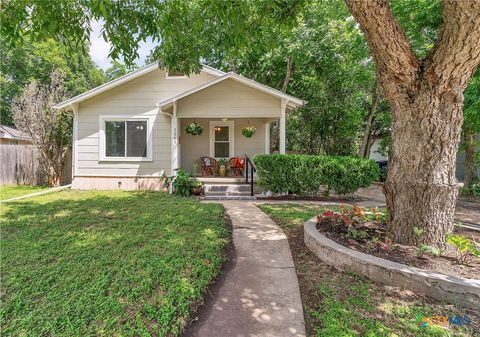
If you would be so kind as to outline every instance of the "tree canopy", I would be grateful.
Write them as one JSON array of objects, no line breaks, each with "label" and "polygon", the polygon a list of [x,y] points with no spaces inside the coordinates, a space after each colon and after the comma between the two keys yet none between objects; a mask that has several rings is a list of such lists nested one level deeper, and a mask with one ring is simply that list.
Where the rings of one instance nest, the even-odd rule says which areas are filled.
[{"label": "tree canopy", "polygon": [[105,79],[103,71],[97,68],[87,53],[70,51],[65,45],[48,38],[44,41],[31,42],[23,38],[13,49],[5,43],[5,39],[3,35],[0,41],[0,86],[1,90],[0,115],[2,124],[13,124],[11,105],[14,99],[20,96],[24,87],[34,80],[41,85],[50,85],[52,71],[56,70],[63,74],[66,96],[73,96],[79,94],[103,83]]}]

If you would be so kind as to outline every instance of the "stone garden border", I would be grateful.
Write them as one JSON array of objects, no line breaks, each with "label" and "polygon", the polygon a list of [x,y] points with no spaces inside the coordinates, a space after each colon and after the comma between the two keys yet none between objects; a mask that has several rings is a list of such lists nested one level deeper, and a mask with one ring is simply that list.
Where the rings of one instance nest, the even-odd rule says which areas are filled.
[{"label": "stone garden border", "polygon": [[480,280],[463,278],[446,275],[404,265],[347,248],[322,235],[316,228],[316,219],[314,218],[304,223],[304,240],[307,247],[320,259],[326,263],[340,270],[350,270],[365,276],[374,281],[393,286],[405,288],[415,292],[423,294],[441,301],[446,301],[477,310],[480,306]]}]

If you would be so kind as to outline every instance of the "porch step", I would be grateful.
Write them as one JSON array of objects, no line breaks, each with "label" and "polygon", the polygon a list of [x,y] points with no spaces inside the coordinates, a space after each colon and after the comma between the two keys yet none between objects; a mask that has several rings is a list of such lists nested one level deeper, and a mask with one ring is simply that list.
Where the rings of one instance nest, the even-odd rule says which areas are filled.
[{"label": "porch step", "polygon": [[[205,184],[217,184],[221,185],[236,184],[245,184],[245,177],[197,177],[197,180]],[[255,175],[254,179],[254,183],[257,179]]]},{"label": "porch step", "polygon": [[247,184],[205,184],[204,189],[205,199],[210,200],[249,200],[256,199],[256,197],[250,195],[251,186]]},{"label": "porch step", "polygon": [[257,198],[256,196],[252,196],[248,195],[249,196],[205,196],[204,199],[207,200],[256,200]]}]

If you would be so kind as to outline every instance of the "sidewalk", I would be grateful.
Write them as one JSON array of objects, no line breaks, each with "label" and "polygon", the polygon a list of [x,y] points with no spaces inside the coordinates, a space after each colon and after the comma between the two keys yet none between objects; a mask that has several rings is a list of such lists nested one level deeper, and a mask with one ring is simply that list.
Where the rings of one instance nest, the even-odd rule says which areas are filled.
[{"label": "sidewalk", "polygon": [[[474,203],[457,200],[455,212],[455,221],[480,227],[480,205]],[[382,191],[382,185],[374,184],[367,188],[361,188],[355,195],[362,197],[375,202],[380,206],[385,205],[385,197]]]},{"label": "sidewalk", "polygon": [[273,221],[250,202],[242,201],[224,201],[223,203],[231,218],[233,227],[234,257],[233,265],[226,275],[213,295],[213,299],[206,306],[198,319],[186,332],[185,336],[218,337],[296,337],[305,336],[304,317],[296,273],[287,239],[284,233]]}]

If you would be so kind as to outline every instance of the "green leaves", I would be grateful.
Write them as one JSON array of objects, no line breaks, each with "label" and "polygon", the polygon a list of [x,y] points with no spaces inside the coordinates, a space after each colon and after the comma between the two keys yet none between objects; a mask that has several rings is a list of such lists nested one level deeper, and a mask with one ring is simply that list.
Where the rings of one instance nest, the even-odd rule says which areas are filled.
[{"label": "green leaves", "polygon": [[473,242],[464,236],[457,234],[451,234],[446,237],[448,243],[456,247],[457,251],[457,260],[459,264],[463,264],[468,265],[472,256],[480,257],[480,246],[475,242]]},{"label": "green leaves", "polygon": [[271,191],[275,193],[283,193],[288,192],[296,194],[315,194],[319,192],[320,186],[324,186],[328,191],[332,190],[341,195],[353,193],[361,187],[367,187],[379,177],[379,169],[377,164],[373,161],[367,159],[351,157],[318,156],[308,155],[286,155],[274,154],[272,155],[258,155],[254,159],[259,179],[258,183]]}]

